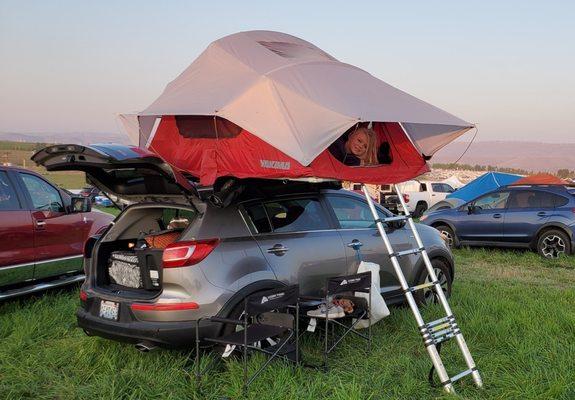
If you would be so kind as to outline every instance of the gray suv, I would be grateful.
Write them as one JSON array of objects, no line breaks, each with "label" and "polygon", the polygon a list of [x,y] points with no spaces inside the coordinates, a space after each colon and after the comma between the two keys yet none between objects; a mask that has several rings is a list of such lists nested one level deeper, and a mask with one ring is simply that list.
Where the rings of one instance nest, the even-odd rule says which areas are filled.
[{"label": "gray suv", "polygon": [[[303,295],[319,295],[328,277],[356,273],[359,258],[381,265],[381,292],[388,303],[403,302],[403,295],[365,199],[355,193],[341,189],[333,183],[314,184],[301,182],[267,181],[260,180],[226,181],[211,188],[198,189],[180,173],[172,169],[158,157],[139,148],[113,145],[58,145],[46,148],[34,155],[33,160],[51,170],[81,170],[86,172],[88,180],[102,191],[130,203],[102,235],[92,237],[85,245],[85,267],[87,278],[80,292],[81,306],[77,312],[78,323],[87,333],[135,343],[168,346],[188,346],[193,344],[195,321],[203,316],[240,317],[245,297],[260,291],[297,283]],[[417,225],[445,294],[450,295],[454,273],[452,253],[434,228]],[[401,257],[400,262],[409,285],[430,281],[419,255]],[[400,223],[386,228],[395,251],[401,251],[417,247],[411,233]],[[117,273],[112,273],[112,260],[118,255],[134,255],[135,264],[122,270],[124,275],[133,270],[140,278],[139,284],[125,285]],[[202,335],[217,335],[228,327],[215,324],[203,327]],[[150,238],[171,237],[169,244],[155,247],[146,245]],[[417,302],[425,303],[434,301],[432,292],[418,291]],[[380,217],[393,216],[390,212],[378,206]]]}]

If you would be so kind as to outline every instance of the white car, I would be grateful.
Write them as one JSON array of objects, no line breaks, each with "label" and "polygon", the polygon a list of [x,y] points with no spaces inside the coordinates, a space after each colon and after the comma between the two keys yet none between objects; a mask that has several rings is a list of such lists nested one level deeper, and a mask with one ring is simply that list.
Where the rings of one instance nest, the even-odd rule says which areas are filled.
[{"label": "white car", "polygon": [[[426,181],[410,181],[400,185],[403,197],[410,213],[415,217],[419,217],[430,207],[440,201],[444,200],[448,194],[452,193],[456,190],[450,185],[442,182]],[[397,194],[388,194],[382,199],[381,203],[383,206],[396,213],[401,211]]]}]

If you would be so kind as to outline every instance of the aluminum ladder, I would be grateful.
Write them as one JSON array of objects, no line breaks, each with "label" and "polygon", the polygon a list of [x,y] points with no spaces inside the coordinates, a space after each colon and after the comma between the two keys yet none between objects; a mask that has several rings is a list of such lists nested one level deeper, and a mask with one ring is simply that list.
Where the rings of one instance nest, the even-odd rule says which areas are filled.
[{"label": "aluminum ladder", "polygon": [[[414,222],[397,185],[394,186],[405,215],[386,218],[380,218],[366,185],[362,185],[362,189],[377,226],[378,230],[387,250],[396,275],[410,307],[414,315],[428,353],[442,385],[445,391],[449,393],[455,393],[454,382],[468,375],[472,375],[473,380],[477,387],[482,387],[482,380],[480,375],[457,323],[436,275],[426,250],[422,242]],[[401,269],[398,259],[403,256],[420,253],[423,259],[431,281],[413,287],[409,286]],[[412,292],[432,287],[445,312],[446,316],[437,320],[426,323],[423,319]],[[384,228],[384,222],[406,221],[416,241],[417,248],[398,252],[394,252],[393,248]],[[449,376],[441,359],[439,352],[438,345],[452,338],[455,338],[467,365],[468,369],[454,376]]]}]

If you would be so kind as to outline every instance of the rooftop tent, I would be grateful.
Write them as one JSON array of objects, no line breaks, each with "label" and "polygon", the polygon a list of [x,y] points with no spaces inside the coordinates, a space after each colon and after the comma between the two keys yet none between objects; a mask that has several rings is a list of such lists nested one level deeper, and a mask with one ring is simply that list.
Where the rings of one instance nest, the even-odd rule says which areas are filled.
[{"label": "rooftop tent", "polygon": [[452,193],[446,197],[450,199],[454,198],[466,201],[472,200],[481,195],[496,189],[499,187],[509,185],[523,177],[518,175],[496,172],[489,172],[472,181],[463,187]]},{"label": "rooftop tent", "polygon": [[[268,31],[247,31],[227,36],[212,43],[196,60],[165,88],[164,92],[146,109],[136,114],[120,116],[131,137],[138,137],[138,144],[157,153],[174,166],[187,171],[208,185],[223,176],[274,178],[325,178],[377,184],[401,182],[428,171],[426,160],[442,147],[470,129],[473,125],[393,87],[352,65],[341,62],[312,44],[290,35]],[[346,142],[356,129],[373,127],[378,156],[384,148],[385,161],[361,166],[346,165],[327,149],[340,141]]]},{"label": "rooftop tent", "polygon": [[566,180],[562,179],[550,174],[543,173],[537,174],[524,177],[520,179],[513,183],[513,185],[524,185],[532,184],[555,185],[568,185],[571,183]]}]

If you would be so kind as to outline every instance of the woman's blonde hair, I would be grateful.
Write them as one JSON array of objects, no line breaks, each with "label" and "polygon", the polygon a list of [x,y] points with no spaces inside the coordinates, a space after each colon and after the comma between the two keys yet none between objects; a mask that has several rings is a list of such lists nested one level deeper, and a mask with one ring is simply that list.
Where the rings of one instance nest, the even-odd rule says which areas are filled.
[{"label": "woman's blonde hair", "polygon": [[359,133],[364,133],[368,139],[368,143],[366,152],[363,157],[360,158],[361,165],[374,165],[379,163],[377,157],[377,140],[376,133],[371,129],[364,127],[360,127],[350,134],[349,139],[358,134]]}]

